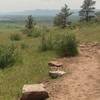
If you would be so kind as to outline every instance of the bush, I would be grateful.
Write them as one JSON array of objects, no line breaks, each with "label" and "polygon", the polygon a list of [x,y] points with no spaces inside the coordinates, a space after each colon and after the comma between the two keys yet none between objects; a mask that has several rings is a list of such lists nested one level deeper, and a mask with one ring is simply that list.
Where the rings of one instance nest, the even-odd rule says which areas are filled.
[{"label": "bush", "polygon": [[21,35],[19,34],[11,34],[10,39],[13,41],[17,41],[21,40]]},{"label": "bush", "polygon": [[78,47],[76,39],[74,34],[68,33],[64,35],[60,35],[55,42],[56,46],[55,44],[55,48],[57,52],[60,56],[76,56],[78,53],[77,45]]},{"label": "bush", "polygon": [[26,43],[22,42],[21,45],[20,43],[21,49],[25,49],[29,47]]},{"label": "bush", "polygon": [[41,31],[38,29],[34,29],[32,33],[32,37],[39,37],[41,35]]},{"label": "bush", "polygon": [[41,35],[41,31],[38,29],[35,28],[30,30],[29,29],[25,29],[24,32],[27,36],[32,37],[39,37]]},{"label": "bush", "polygon": [[39,49],[42,51],[52,50],[53,48],[53,42],[51,34],[47,36],[44,34],[43,35],[42,33],[41,38]]},{"label": "bush", "polygon": [[46,36],[45,34],[42,34],[39,48],[41,51],[54,50],[61,56],[76,56],[78,53],[78,47],[77,49],[78,46],[75,35],[71,33],[66,33],[68,34],[64,34],[58,35],[54,37],[53,38],[51,34]]},{"label": "bush", "polygon": [[28,30],[30,29],[23,29],[22,32],[28,36],[31,36],[32,33],[32,29]]},{"label": "bush", "polygon": [[10,65],[13,65],[15,62],[17,58],[16,49],[13,45],[11,46],[0,46],[0,68],[4,68]]}]

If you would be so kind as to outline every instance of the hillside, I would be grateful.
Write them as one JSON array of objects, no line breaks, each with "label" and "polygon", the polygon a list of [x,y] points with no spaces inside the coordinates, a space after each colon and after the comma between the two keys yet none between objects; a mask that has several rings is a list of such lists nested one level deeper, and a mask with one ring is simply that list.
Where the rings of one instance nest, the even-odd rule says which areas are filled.
[{"label": "hillside", "polygon": [[[76,100],[79,99],[84,100],[86,99],[82,99],[91,93],[93,94],[92,97],[96,96],[96,92],[98,92],[97,96],[98,94],[99,96],[100,91],[95,89],[100,87],[99,84],[99,55],[97,47],[92,47],[87,45],[83,48],[78,57],[72,58],[62,58],[58,59],[58,55],[54,51],[50,50],[51,51],[41,52],[39,51],[40,37],[35,38],[33,37],[28,37],[20,31],[24,28],[23,24],[15,23],[17,24],[11,23],[0,23],[0,44],[3,45],[7,45],[13,43],[16,45],[20,53],[20,58],[21,56],[22,62],[17,63],[12,66],[8,67],[4,69],[0,69],[0,91],[0,100],[17,100],[21,95],[22,88],[24,84],[32,84],[37,83],[50,81],[50,83],[46,83],[48,87],[47,86],[49,93],[50,91],[50,96],[52,99],[52,95],[55,99],[53,100],[60,100],[62,99],[57,99],[56,97],[61,98],[65,94],[66,96],[66,90],[68,90],[68,96],[70,99],[72,95],[73,96],[72,100]],[[80,43],[89,43],[96,42],[100,43],[100,24],[95,23],[93,24],[87,24],[78,25],[73,29],[69,29],[67,28],[63,30],[59,28],[49,28],[49,31],[47,31],[47,34],[52,34],[52,36],[57,36],[57,34],[61,34],[63,33],[65,34],[69,32],[73,32],[76,34],[77,38]],[[48,66],[48,62],[53,59],[56,59],[54,58],[63,62],[66,70],[67,74],[64,78],[62,78],[55,80],[51,80],[48,75],[49,68]],[[10,36],[13,34],[20,34],[21,36],[21,40],[19,41],[11,41]],[[53,86],[57,85],[56,90],[52,90],[52,84]],[[81,92],[84,94],[83,97],[79,97]],[[85,90],[88,89],[83,87],[84,86],[88,86],[89,90]],[[94,86],[90,86],[90,84],[92,85],[96,82],[97,82]],[[75,95],[75,94],[77,89],[77,95]],[[93,84],[91,84],[91,81],[93,81]],[[89,91],[92,89],[93,87],[93,91]],[[92,96],[90,99],[86,100],[91,100]],[[83,77],[85,78],[83,80],[82,76]],[[62,100],[66,100],[67,99],[63,99]],[[90,76],[90,81],[89,79]],[[95,100],[97,99],[92,99]]]}]

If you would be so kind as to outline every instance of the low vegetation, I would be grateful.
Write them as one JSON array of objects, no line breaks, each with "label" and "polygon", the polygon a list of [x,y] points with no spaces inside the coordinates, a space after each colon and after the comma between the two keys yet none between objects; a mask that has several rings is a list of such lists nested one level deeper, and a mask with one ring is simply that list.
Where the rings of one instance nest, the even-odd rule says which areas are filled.
[{"label": "low vegetation", "polygon": [[24,49],[29,48],[28,44],[27,44],[23,42],[20,44],[21,49]]},{"label": "low vegetation", "polygon": [[51,35],[50,33],[47,37],[47,35],[43,33],[41,36],[40,43],[39,47],[40,51],[44,51],[53,50],[54,44],[53,45],[53,40]]},{"label": "low vegetation", "polygon": [[53,35],[53,36],[50,34],[46,36],[45,34],[42,34],[39,48],[41,51],[55,50],[56,51],[58,55],[63,56],[76,56],[78,53],[78,45],[75,34],[69,33],[65,33],[67,34],[63,34]]},{"label": "low vegetation", "polygon": [[24,30],[24,34],[25,34],[29,37],[37,38],[38,37],[41,35],[41,30],[37,28],[36,28],[29,30],[30,29],[26,29]]},{"label": "low vegetation", "polygon": [[4,68],[8,66],[12,66],[16,61],[17,59],[17,55],[16,48],[12,45],[8,46],[0,46],[0,68]]},{"label": "low vegetation", "polygon": [[11,40],[14,41],[20,41],[22,38],[20,34],[11,34],[10,37]]},{"label": "low vegetation", "polygon": [[[43,38],[45,35],[46,41],[43,43],[46,44],[48,39],[48,44],[51,45],[49,49],[44,52],[40,52],[38,49],[41,44],[42,34],[40,37],[34,38],[30,38],[23,34],[22,33],[23,38],[18,42],[13,42],[16,44],[17,48],[20,47],[21,47],[21,53],[22,57],[21,60],[24,62],[16,64],[15,61],[12,65],[12,63],[8,64],[7,62],[7,69],[5,66],[3,70],[1,68],[0,71],[0,83],[1,85],[0,90],[2,90],[0,93],[0,100],[14,100],[18,99],[19,96],[23,85],[30,83],[28,84],[38,83],[42,80],[48,78],[48,71],[49,69],[47,63],[48,65],[48,61],[49,61],[53,58],[57,57],[65,53],[62,48],[59,47],[61,46],[56,47],[55,49],[54,44],[55,46],[57,41],[59,42],[61,38],[64,42],[65,39],[65,43],[64,46],[67,43],[66,40],[67,37],[63,37],[65,36],[69,33],[72,34],[73,32],[76,37],[75,44],[75,48],[77,47],[76,44],[77,40],[79,40],[79,42],[100,42],[100,24],[96,23],[91,24],[81,23],[75,24],[75,27],[71,29],[69,28],[62,29],[53,27],[54,28],[49,28],[49,31],[45,31],[45,29],[44,27],[44,31],[41,32],[45,34],[44,35]],[[12,41],[9,40],[9,37],[13,31],[14,34],[20,33],[20,30],[19,30],[15,28],[14,27],[12,31],[12,24],[9,24],[10,28],[7,29],[6,26],[4,26],[6,30],[2,29],[2,27],[0,27],[0,30],[2,30],[2,32],[0,35],[0,44],[5,45],[5,46],[9,45]],[[57,48],[61,54],[57,52],[56,48]],[[21,58],[19,56],[18,59],[20,59]],[[20,29],[22,27],[21,25]],[[73,47],[72,45],[71,49]],[[56,51],[57,53],[54,52]],[[10,66],[13,65],[12,67]],[[60,50],[61,48],[62,50]],[[60,46],[60,43],[59,44]],[[66,51],[66,48],[65,49]]]},{"label": "low vegetation", "polygon": [[59,36],[57,39],[58,39],[55,44],[56,44],[56,48],[55,48],[57,53],[61,56],[76,56],[78,53],[78,45],[75,35],[71,33],[66,33],[68,34],[60,35]]}]

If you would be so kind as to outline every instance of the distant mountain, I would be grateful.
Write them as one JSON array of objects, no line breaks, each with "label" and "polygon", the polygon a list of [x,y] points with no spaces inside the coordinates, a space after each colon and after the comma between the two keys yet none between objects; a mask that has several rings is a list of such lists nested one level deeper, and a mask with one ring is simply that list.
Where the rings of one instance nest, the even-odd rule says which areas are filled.
[{"label": "distant mountain", "polygon": [[[33,15],[33,17],[34,17],[36,21],[43,22],[53,22],[54,16],[57,16],[55,15],[59,13],[59,10],[53,9],[55,10],[42,9],[38,9],[36,10],[30,10],[18,12],[12,12],[0,13],[0,21],[3,21],[7,22],[5,21],[16,22],[14,21],[19,22],[25,21],[26,17],[29,15]],[[70,18],[70,20],[73,20],[73,18],[75,22],[76,21],[79,19],[78,12],[80,10],[72,10],[70,11],[74,13],[73,14]]]},{"label": "distant mountain", "polygon": [[[47,9],[37,9],[35,10],[29,10],[17,12],[3,12],[1,13],[0,11],[0,16],[5,15],[20,15],[23,16],[21,15],[27,16],[27,15],[40,16],[55,16],[58,12],[59,14],[59,10],[55,9],[51,10]],[[72,10],[70,11],[73,12],[73,15],[78,15],[79,10],[77,9]],[[98,8],[96,11],[100,11]]]},{"label": "distant mountain", "polygon": [[[36,10],[30,10],[18,12],[12,12],[0,13],[0,21],[25,21],[25,18],[29,15],[34,15],[32,16],[36,18],[36,20],[41,21],[50,21],[48,22],[53,21],[54,16],[57,16],[55,15],[59,13],[59,10],[53,9],[55,10],[42,9],[38,9]],[[79,19],[79,10],[77,9],[72,10],[70,11],[74,13],[70,16],[70,20],[74,22],[78,21]],[[100,10],[96,10],[96,11],[100,11]]]},{"label": "distant mountain", "polygon": [[55,10],[42,9],[37,9],[35,10],[29,10],[18,12],[12,12],[0,13],[0,15],[22,15],[27,16],[27,15],[40,16],[54,16],[60,11],[58,10],[57,10],[53,9]]},{"label": "distant mountain", "polygon": [[[59,10],[55,9],[51,10],[47,9],[38,9],[34,10],[29,10],[17,12],[3,12],[1,13],[0,11],[0,15],[25,15],[23,16],[27,15],[40,16],[55,16],[58,12],[59,14]],[[77,10],[72,10],[70,11],[76,13],[80,10],[75,9]]]}]

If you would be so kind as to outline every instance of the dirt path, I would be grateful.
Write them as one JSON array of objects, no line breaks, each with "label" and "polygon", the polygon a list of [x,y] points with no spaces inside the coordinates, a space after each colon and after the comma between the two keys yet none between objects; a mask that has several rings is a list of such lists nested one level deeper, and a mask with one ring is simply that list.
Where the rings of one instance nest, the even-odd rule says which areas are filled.
[{"label": "dirt path", "polygon": [[58,59],[62,62],[63,62],[65,70],[69,72],[69,74],[67,74],[63,77],[59,79],[55,80],[52,82],[50,82],[46,83],[47,87],[48,90],[50,95],[50,99],[48,100],[100,100],[100,46],[90,45],[86,45],[88,46],[81,45],[80,54],[78,57],[72,58],[66,59],[68,58]]}]

